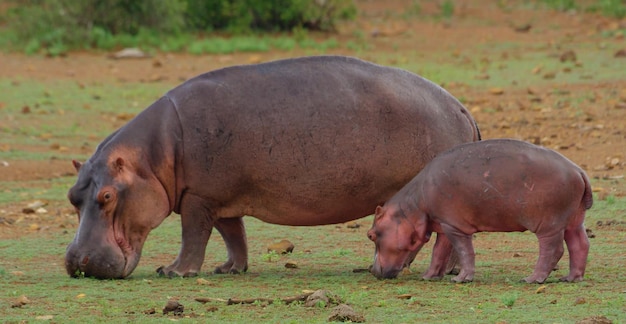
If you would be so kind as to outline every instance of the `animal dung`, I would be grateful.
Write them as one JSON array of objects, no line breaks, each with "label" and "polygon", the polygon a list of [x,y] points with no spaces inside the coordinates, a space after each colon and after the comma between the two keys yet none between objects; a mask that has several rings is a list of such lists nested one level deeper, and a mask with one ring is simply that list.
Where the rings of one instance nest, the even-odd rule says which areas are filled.
[{"label": "animal dung", "polygon": [[184,311],[184,306],[177,301],[178,300],[171,299],[169,300],[168,300],[164,308],[163,309],[163,313],[164,315],[168,315],[169,313],[173,313],[173,315],[181,315]]}]

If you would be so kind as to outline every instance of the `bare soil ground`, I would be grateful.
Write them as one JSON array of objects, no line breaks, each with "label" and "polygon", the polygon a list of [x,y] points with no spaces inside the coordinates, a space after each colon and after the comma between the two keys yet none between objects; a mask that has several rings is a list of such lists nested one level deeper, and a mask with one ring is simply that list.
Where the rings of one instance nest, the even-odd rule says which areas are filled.
[{"label": "bare soil ground", "polygon": [[[338,34],[314,36],[319,38],[334,37],[342,44],[359,37],[366,40],[372,50],[356,53],[343,46],[326,53],[352,55],[384,64],[393,64],[416,60],[426,60],[435,64],[466,62],[478,65],[473,80],[445,80],[443,84],[453,95],[462,98],[478,122],[484,138],[509,137],[526,140],[557,150],[584,168],[595,181],[596,200],[610,195],[621,197],[626,195],[624,176],[626,163],[626,72],[617,80],[594,80],[594,71],[589,71],[589,76],[576,83],[561,82],[550,73],[567,74],[567,69],[547,71],[538,66],[527,72],[543,82],[539,86],[521,87],[511,81],[494,87],[480,86],[479,80],[490,77],[479,66],[489,67],[491,62],[523,57],[533,52],[553,57],[555,61],[569,59],[563,56],[569,50],[591,46],[611,48],[626,48],[622,30],[626,29],[626,22],[584,13],[563,13],[546,10],[527,9],[522,6],[508,8],[497,5],[497,1],[455,1],[455,13],[450,19],[432,19],[440,10],[435,0],[422,5],[421,14],[424,18],[401,19],[402,14],[409,10],[412,2],[395,0],[379,1],[358,1],[360,19],[340,27]],[[307,55],[302,49],[288,52],[237,53],[226,55],[199,55],[158,53],[148,60],[111,60],[106,53],[94,52],[71,53],[64,57],[51,58],[0,53],[0,78],[19,80],[29,79],[42,81],[71,80],[82,83],[96,82],[120,84],[139,82],[159,82],[173,86],[190,77],[212,69],[235,64],[262,62],[285,57]],[[13,237],[47,226],[59,226],[59,215],[72,214],[69,204],[62,200],[50,202],[51,217],[38,218],[36,228],[21,211],[24,203],[0,205],[5,223],[0,218],[0,237]],[[47,161],[11,161],[11,168],[0,166],[0,178],[4,181],[23,181],[56,178],[73,174],[70,161],[60,159]],[[523,44],[512,51],[490,50],[490,44],[512,43]],[[578,61],[575,66],[584,67],[591,62]],[[623,60],[626,71],[626,58],[614,56],[613,60]],[[78,148],[68,148],[69,152],[84,153]],[[61,223],[69,222],[64,217]],[[379,59],[383,53],[386,59]]]}]

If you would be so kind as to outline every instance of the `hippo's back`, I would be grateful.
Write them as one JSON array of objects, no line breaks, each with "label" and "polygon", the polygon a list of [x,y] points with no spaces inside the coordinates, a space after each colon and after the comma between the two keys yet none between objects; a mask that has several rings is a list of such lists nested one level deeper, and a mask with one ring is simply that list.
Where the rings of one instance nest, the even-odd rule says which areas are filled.
[{"label": "hippo's back", "polygon": [[268,222],[291,225],[312,225],[336,223],[365,216],[399,189],[424,167],[436,154],[457,144],[477,140],[478,133],[473,120],[463,106],[442,88],[414,74],[402,70],[384,67],[347,57],[324,56],[284,60],[256,65],[232,67],[207,73],[185,83],[166,94],[177,108],[183,131],[183,172],[187,191],[214,201],[223,217],[252,215]]}]

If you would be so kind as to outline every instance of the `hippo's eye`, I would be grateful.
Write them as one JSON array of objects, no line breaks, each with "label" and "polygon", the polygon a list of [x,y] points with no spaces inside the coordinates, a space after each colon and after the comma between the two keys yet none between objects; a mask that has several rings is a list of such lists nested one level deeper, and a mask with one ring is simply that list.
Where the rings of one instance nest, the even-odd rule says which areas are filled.
[{"label": "hippo's eye", "polygon": [[98,195],[97,198],[98,203],[103,204],[107,203],[112,200],[113,200],[115,196],[115,192],[110,188],[106,188],[102,190],[101,190]]}]

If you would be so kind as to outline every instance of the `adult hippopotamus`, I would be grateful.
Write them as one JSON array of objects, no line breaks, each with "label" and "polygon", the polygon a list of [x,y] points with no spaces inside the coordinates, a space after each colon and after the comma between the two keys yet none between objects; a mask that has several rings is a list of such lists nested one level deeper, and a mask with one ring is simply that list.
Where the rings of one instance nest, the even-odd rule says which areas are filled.
[{"label": "adult hippopotamus", "polygon": [[158,273],[172,276],[192,276],[200,272],[208,240],[214,227],[221,233],[228,251],[228,261],[216,269],[216,273],[235,273],[247,270],[247,244],[242,216],[250,215],[268,223],[301,226],[341,223],[366,216],[403,186],[438,153],[457,144],[479,140],[479,133],[474,120],[462,104],[442,88],[410,72],[377,65],[349,57],[322,56],[290,59],[255,65],[229,67],[200,75],[171,90],[102,142],[85,164],[73,161],[78,173],[77,183],[69,190],[68,197],[79,213],[78,230],[66,253],[65,264],[68,274],[104,278],[122,278],[130,275],[138,263],[147,234],[173,212],[181,214],[182,246],[178,257],[171,265],[159,268]]},{"label": "adult hippopotamus", "polygon": [[[533,274],[523,280],[529,283],[543,283],[563,255],[563,239],[567,245],[570,259],[569,274],[560,280],[570,282],[583,280],[589,247],[589,243],[583,223],[586,210],[592,206],[592,192],[586,173],[572,162],[557,152],[517,140],[498,139],[460,145],[437,156],[411,181],[381,207],[377,207],[373,225],[367,235],[376,245],[375,261],[370,271],[377,277],[393,278],[400,272],[407,258],[412,259],[433,232],[442,233],[450,240],[459,258],[462,271],[451,280],[458,282],[472,282],[475,270],[475,255],[472,243],[472,234],[485,231],[494,232],[532,231],[539,239],[539,258]],[[436,242],[430,268],[425,275],[425,279],[441,277],[443,260],[450,250],[438,248]]]}]

